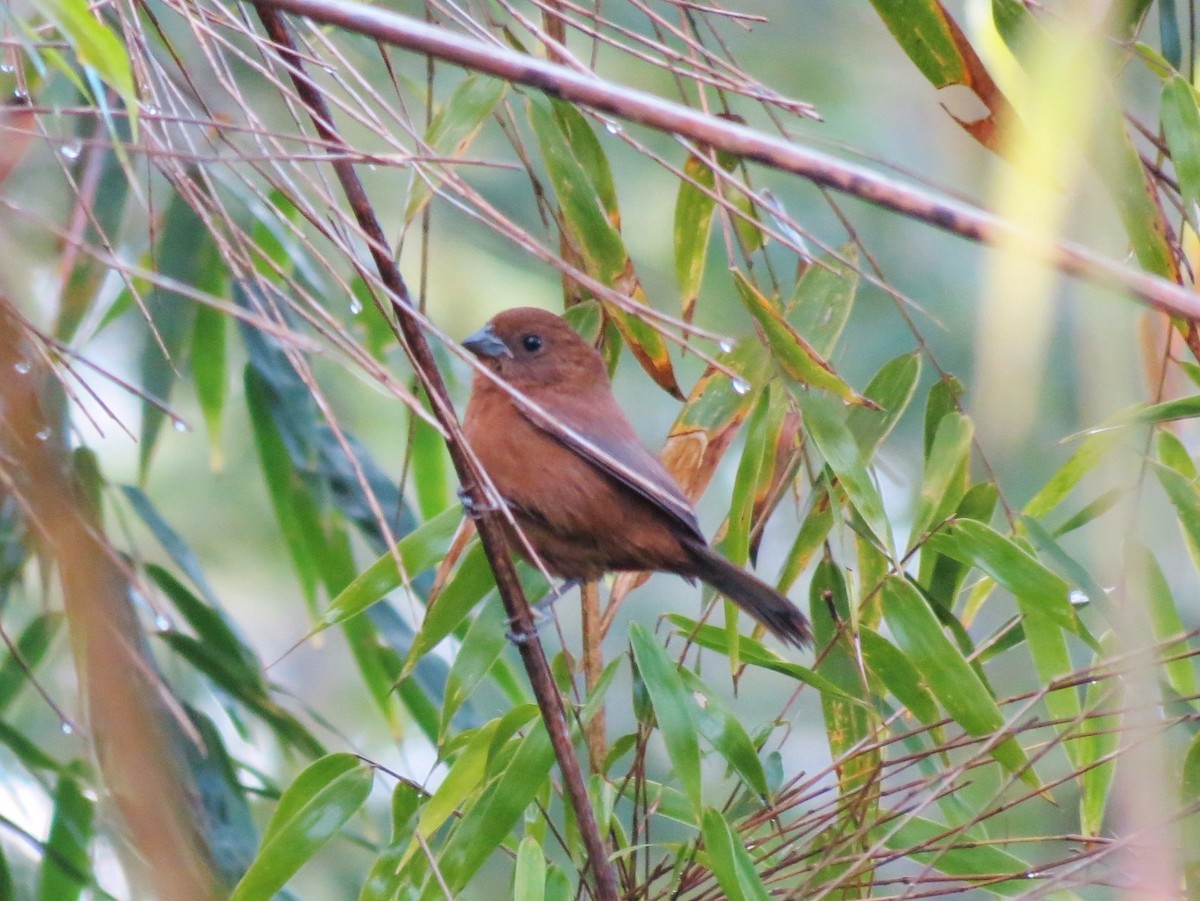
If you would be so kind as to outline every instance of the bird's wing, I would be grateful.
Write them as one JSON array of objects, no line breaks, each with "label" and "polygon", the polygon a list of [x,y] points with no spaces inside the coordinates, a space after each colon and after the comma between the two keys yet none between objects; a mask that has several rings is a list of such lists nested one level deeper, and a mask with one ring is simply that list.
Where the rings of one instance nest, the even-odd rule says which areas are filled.
[{"label": "bird's wing", "polygon": [[[693,508],[674,479],[658,459],[642,443],[624,415],[609,394],[580,409],[556,403],[552,417],[547,417],[535,410],[518,404],[521,414],[535,426],[590,462],[598,469],[617,480],[669,516],[702,545],[707,545]],[[597,411],[597,406],[609,408]]]}]

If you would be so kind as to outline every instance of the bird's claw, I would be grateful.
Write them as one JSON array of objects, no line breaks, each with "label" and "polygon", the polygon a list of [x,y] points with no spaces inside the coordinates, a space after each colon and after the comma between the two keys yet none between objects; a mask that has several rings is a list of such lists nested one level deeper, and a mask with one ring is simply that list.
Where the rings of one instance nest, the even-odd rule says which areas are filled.
[{"label": "bird's claw", "polygon": [[[506,631],[506,638],[514,644],[520,646],[536,638],[541,627],[552,618],[553,605],[566,593],[580,584],[580,579],[571,579],[564,582],[530,607],[533,630],[529,632],[524,632],[514,628]],[[510,619],[510,625],[514,625]]]},{"label": "bird's claw", "polygon": [[527,632],[523,632],[512,629],[506,630],[505,635],[510,642],[518,647],[526,644],[536,639],[538,636],[537,626],[535,625],[534,630]]},{"label": "bird's claw", "polygon": [[460,486],[457,492],[458,497],[465,513],[472,519],[476,519],[484,514],[497,511],[500,507],[486,499],[481,503],[477,503],[465,487]]},{"label": "bird's claw", "polygon": [[567,580],[551,591],[543,598],[531,606],[536,619],[552,611],[555,603],[565,594],[581,584],[581,579],[574,578]]}]

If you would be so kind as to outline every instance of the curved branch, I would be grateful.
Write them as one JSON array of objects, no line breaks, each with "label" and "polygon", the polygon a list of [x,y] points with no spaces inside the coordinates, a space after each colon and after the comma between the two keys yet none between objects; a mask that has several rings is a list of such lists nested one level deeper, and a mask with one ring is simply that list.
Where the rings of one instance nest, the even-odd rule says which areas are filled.
[{"label": "curved branch", "polygon": [[536,88],[544,93],[758,162],[979,243],[1016,249],[1059,270],[1127,293],[1155,309],[1188,320],[1200,320],[1200,296],[1166,279],[1116,263],[1080,245],[1063,241],[1047,244],[1031,237],[1013,224],[975,206],[895,182],[867,168],[712,115],[551,62],[484,42],[383,9],[345,0],[258,0],[258,7],[280,9],[513,82]]}]

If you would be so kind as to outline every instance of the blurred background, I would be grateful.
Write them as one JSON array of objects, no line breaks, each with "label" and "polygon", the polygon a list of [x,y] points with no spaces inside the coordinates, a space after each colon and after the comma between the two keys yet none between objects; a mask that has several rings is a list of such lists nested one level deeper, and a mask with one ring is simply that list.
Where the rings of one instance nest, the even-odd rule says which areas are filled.
[{"label": "blurred background", "polygon": [[[73,380],[63,445],[94,453],[108,537],[133,571],[193,563],[270,683],[269,696],[329,752],[351,752],[432,791],[446,775],[446,758],[414,718],[405,692],[372,694],[355,641],[409,641],[422,620],[424,585],[388,592],[396,633],[375,619],[371,636],[311,630],[333,596],[322,560],[305,576],[265,474],[264,430],[246,396],[243,371],[257,355],[265,385],[282,392],[267,370],[298,350],[319,402],[292,408],[280,392],[267,402],[295,468],[283,480],[309,476],[295,460],[326,444],[296,449],[284,421],[298,410],[353,437],[399,496],[379,499],[388,518],[402,497],[412,526],[456,506],[454,475],[431,430],[421,438],[397,386],[412,385],[412,371],[368,295],[379,285],[316,142],[282,69],[256,42],[251,6],[105,3],[98,17],[130,48],[141,114],[106,118],[95,98],[126,107],[119,80],[101,59],[62,64],[80,41],[57,4],[10,4],[0,23],[0,93],[24,95],[6,120],[12,167],[0,187],[0,284],[26,323],[96,366]],[[979,0],[914,5],[948,12],[1035,137],[987,147],[959,124],[989,114],[968,87],[936,87],[912,59],[912,42],[887,28],[879,2],[760,1],[711,12],[675,1],[569,7],[568,48],[603,79],[697,106],[697,81],[666,66],[660,45],[697,57],[672,29],[691,22],[697,42],[735,65],[738,79],[812,106],[814,117],[734,91],[704,90],[705,106],[896,180],[994,210],[1145,269],[1116,194],[1141,190],[1107,160],[1115,127],[1155,172],[1172,171],[1158,117],[1168,64],[1160,16],[1174,4],[1047,4],[1034,12],[1048,34],[1123,14],[1128,33],[1081,39],[1066,64],[1034,47],[1018,60],[993,25],[994,4]],[[750,170],[760,222],[788,238],[740,251],[727,213],[718,213],[694,310],[695,348],[718,357],[721,341],[755,341],[761,327],[739,294],[732,271],[749,272],[762,292],[786,303],[806,262],[796,243],[823,259],[852,252],[861,273],[846,324],[827,361],[859,393],[888,362],[915,351],[922,361],[913,402],[867,461],[900,548],[908,548],[913,510],[929,477],[925,398],[943,375],[962,381],[962,409],[975,423],[970,480],[995,484],[1004,510],[1019,512],[1081,447],[1080,435],[1129,407],[1187,394],[1196,362],[1163,319],[1127,297],[758,165]],[[324,89],[405,277],[428,318],[442,376],[462,413],[471,369],[450,347],[501,310],[525,304],[563,311],[563,276],[512,240],[522,230],[558,254],[553,182],[526,117],[527,89],[511,89],[489,115],[454,101],[464,70],[323,26],[295,26]],[[1153,445],[1141,434],[1113,464],[1082,477],[1073,511],[1120,488],[1118,524],[1063,535],[1059,549],[1105,591],[1125,591],[1128,573],[1113,550],[1131,538],[1153,551],[1184,629],[1200,621],[1183,507],[1157,487]],[[620,232],[648,304],[675,319],[682,317],[676,228],[679,176],[689,151],[677,137],[587,116],[615,185]],[[217,728],[261,832],[277,795],[310,761],[247,711],[245,700],[156,633],[196,627],[140,575],[129,594],[166,683]],[[773,733],[762,754],[789,779],[805,773],[812,803],[833,804],[840,780],[821,694],[788,675],[750,667],[734,684],[723,658],[705,655],[700,671],[753,737]],[[57,709],[10,663],[3,726],[58,761],[90,760],[84,731],[66,723],[86,718],[67,630],[59,625],[38,657],[35,680]],[[61,780],[5,743],[0,750],[0,838],[15,897],[47,897],[44,859]],[[288,884],[295,898],[354,898],[389,841],[391,778],[377,774],[367,807]],[[399,4],[395,11],[531,49],[549,4]],[[629,621],[667,635],[662,613],[699,617],[704,596],[680,579],[658,575],[632,593],[604,641],[605,662],[627,654]],[[682,408],[626,348],[615,367],[616,393],[650,448],[663,447]],[[756,571],[773,580],[786,570],[821,468],[808,459],[764,524]],[[60,606],[48,566],[23,561],[6,583],[2,621],[10,638]],[[1082,831],[1071,781],[1051,804],[1038,800],[1006,810],[1000,833],[1063,837]],[[153,314],[160,304],[186,305],[177,280],[215,297],[221,337],[191,344]],[[720,461],[697,507],[706,535],[718,535],[737,500],[744,429]],[[384,552],[335,499],[321,515],[330,544],[361,572]],[[88,836],[82,851],[89,897],[137,897],[110,844]],[[985,674],[998,698],[1047,691],[1047,680],[1023,651],[988,658]],[[1010,594],[984,606],[981,594],[954,609],[980,648],[1014,615]],[[453,722],[462,731],[504,715],[514,704],[501,685],[482,680]],[[549,654],[580,653],[577,595],[567,596],[541,633]],[[620,667],[609,690],[609,740],[637,731],[630,669]],[[861,536],[848,511],[831,531],[823,554],[859,577]],[[1159,202],[1184,282],[1193,209]],[[445,678],[464,639],[461,630],[430,652],[414,692]],[[500,853],[456,898],[495,898],[513,865]],[[229,313],[273,320],[288,336],[255,351]],[[995,767],[960,789],[966,804],[1003,806]],[[686,396],[709,364],[671,343],[670,364]],[[1187,727],[1153,745],[1176,779],[1191,745]],[[1028,741],[1047,782],[1078,762]],[[1044,884],[1102,898],[1123,888],[1072,876]],[[663,744],[650,743],[645,767],[655,780],[669,780],[673,761]],[[418,137],[462,164],[417,166],[400,154],[422,152]],[[142,386],[170,408],[150,435],[144,398],[121,383]],[[428,122],[460,116],[457,147],[438,145]],[[715,800],[731,778],[718,758],[703,768]],[[141,513],[124,486],[138,486],[169,530]],[[1085,594],[1091,591],[1043,547],[1034,553]],[[792,581],[790,595],[807,607],[812,565]],[[1024,860],[1059,860],[1065,852],[1047,839]],[[1101,658],[1073,640],[1069,659],[1081,669]],[[1194,452],[1194,429],[1172,426],[1183,458]],[[925,872],[912,856],[891,864],[897,879]],[[1103,644],[1116,660],[1133,653],[1113,630]],[[79,763],[86,798],[98,799],[96,772]],[[1119,832],[1115,799],[1100,830],[1106,842]],[[653,840],[683,842],[688,830],[671,822]],[[627,34],[646,38],[646,60],[627,52]],[[596,16],[605,41],[589,41],[579,27]],[[72,251],[69,235],[86,234],[87,252]],[[199,371],[220,346],[218,373]],[[500,652],[521,681],[515,650]]]}]

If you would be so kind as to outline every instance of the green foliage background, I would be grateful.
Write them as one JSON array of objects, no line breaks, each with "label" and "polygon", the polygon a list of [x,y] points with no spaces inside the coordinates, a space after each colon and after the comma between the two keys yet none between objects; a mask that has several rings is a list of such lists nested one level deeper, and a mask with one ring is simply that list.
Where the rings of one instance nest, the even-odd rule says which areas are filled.
[{"label": "green foliage background", "polygon": [[[1114,292],[744,161],[342,31],[293,23],[428,324],[443,376],[463,401],[470,367],[452,344],[502,308],[529,303],[562,311],[607,353],[625,409],[701,498],[701,520],[727,557],[754,567],[810,609],[818,638],[812,656],[762,643],[730,606],[661,575],[633,591],[601,631],[582,626],[573,595],[543,632],[623,890],[629,897],[917,897],[946,892],[1094,897],[1197,889],[1195,811],[1200,784],[1195,667],[1200,504],[1192,420],[1200,410],[1195,331]],[[161,888],[127,819],[85,664],[90,640],[65,597],[31,460],[51,459],[122,574],[115,600],[137,616],[124,642],[184,794],[180,813],[216,887],[194,898],[568,898],[587,891],[583,848],[481,548],[470,543],[433,585],[462,518],[453,470],[385,316],[390,307],[331,175],[327,156],[248,5],[42,1],[0,13],[0,91],[14,94],[0,122],[0,292],[6,300],[0,363],[0,586],[0,898],[134,897]],[[1200,121],[1185,11],[1168,2],[1119,3],[1097,19],[1086,4],[795,1],[744,5],[740,17],[674,3],[419,5],[398,10],[532,52],[564,14],[568,49],[599,77],[744,119],[749,125],[1002,212],[1047,246],[1067,236],[1152,274],[1190,286],[1200,191]],[[12,412],[28,387],[42,421],[26,442]],[[548,586],[521,568],[531,599]]]}]

